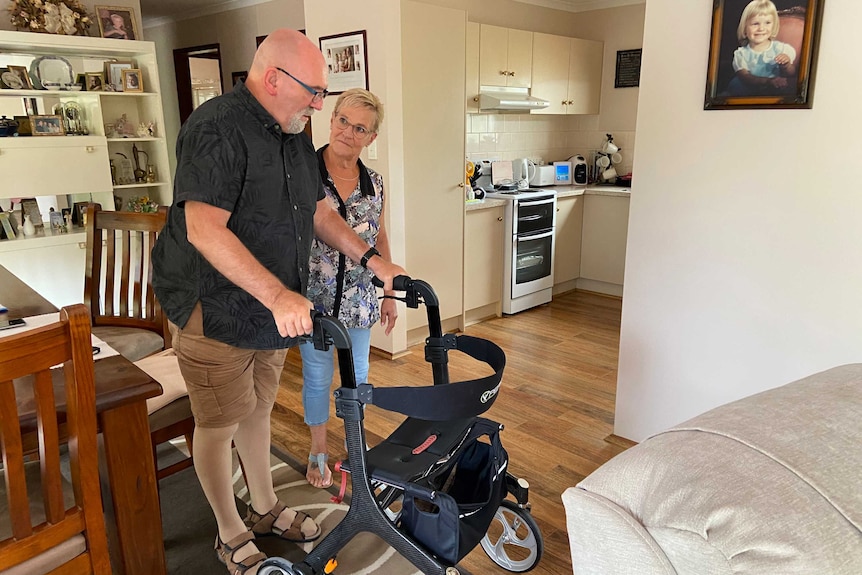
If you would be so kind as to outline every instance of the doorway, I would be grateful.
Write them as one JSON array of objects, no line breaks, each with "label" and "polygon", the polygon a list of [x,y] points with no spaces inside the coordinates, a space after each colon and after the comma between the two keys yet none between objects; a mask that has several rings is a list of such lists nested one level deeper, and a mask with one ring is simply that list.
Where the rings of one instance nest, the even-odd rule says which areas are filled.
[{"label": "doorway", "polygon": [[218,44],[205,45],[174,50],[174,60],[180,119],[181,124],[185,122],[194,109],[204,102],[223,93],[223,83],[220,48]]}]

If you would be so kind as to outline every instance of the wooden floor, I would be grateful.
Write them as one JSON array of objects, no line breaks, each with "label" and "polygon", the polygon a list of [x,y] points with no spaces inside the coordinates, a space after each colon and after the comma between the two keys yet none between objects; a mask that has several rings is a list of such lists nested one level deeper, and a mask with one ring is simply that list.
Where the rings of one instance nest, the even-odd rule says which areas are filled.
[{"label": "wooden floor", "polygon": [[[545,545],[544,556],[532,573],[558,575],[572,572],[561,493],[625,448],[605,440],[613,431],[621,300],[583,292],[571,292],[555,297],[552,303],[512,316],[487,321],[466,329],[467,334],[492,340],[506,351],[507,364],[499,397],[487,416],[506,425],[501,439],[509,454],[511,473],[529,480],[532,513],[541,528]],[[308,452],[309,434],[302,421],[300,361],[298,351],[290,351],[273,416],[274,443],[303,460]],[[421,346],[415,346],[407,356],[392,361],[372,355],[369,379],[374,386],[431,385],[431,374]],[[400,420],[370,405],[365,416],[368,441],[372,446],[395,429]],[[450,354],[450,376],[452,381],[470,380],[491,370],[455,352]],[[460,564],[475,575],[491,575],[509,573],[490,561],[478,545]],[[333,410],[329,431],[330,456],[334,461],[344,456],[343,429]]]}]

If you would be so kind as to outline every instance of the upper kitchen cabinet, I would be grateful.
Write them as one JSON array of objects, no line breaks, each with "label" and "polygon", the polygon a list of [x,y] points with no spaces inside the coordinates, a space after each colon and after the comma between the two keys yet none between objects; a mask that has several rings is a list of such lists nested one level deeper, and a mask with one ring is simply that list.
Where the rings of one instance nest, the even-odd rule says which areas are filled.
[{"label": "upper kitchen cabinet", "polygon": [[602,42],[538,33],[533,33],[532,95],[550,101],[548,108],[533,111],[534,114],[598,114],[600,105],[603,47]]},{"label": "upper kitchen cabinet", "polygon": [[533,32],[505,28],[481,24],[479,36],[479,76],[481,85],[488,86],[531,87],[531,82],[533,59]]}]

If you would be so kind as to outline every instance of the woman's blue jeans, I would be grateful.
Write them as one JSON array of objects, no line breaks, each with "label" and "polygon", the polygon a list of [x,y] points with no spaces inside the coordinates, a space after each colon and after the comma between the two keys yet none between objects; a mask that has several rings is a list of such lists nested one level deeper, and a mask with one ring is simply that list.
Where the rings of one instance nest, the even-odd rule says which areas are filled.
[{"label": "woman's blue jeans", "polygon": [[[310,426],[322,425],[329,420],[330,390],[334,373],[334,366],[335,346],[326,351],[316,350],[311,342],[307,341],[299,345],[302,361],[303,383],[302,397],[303,401],[305,423]],[[349,328],[348,331],[351,339],[355,376],[357,384],[366,383],[368,374],[371,330],[362,328]]]}]

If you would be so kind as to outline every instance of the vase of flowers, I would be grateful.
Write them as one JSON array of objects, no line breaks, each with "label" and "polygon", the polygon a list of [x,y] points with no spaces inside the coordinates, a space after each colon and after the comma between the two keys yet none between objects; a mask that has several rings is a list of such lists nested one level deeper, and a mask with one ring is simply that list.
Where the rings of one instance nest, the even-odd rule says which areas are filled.
[{"label": "vase of flowers", "polygon": [[10,13],[11,24],[19,30],[34,32],[43,32],[67,35],[87,35],[90,23],[90,17],[82,4],[77,0],[11,0],[8,9]]},{"label": "vase of flowers", "polygon": [[150,199],[148,196],[135,196],[128,201],[127,206],[128,211],[140,213],[154,213],[158,211],[159,204]]}]

